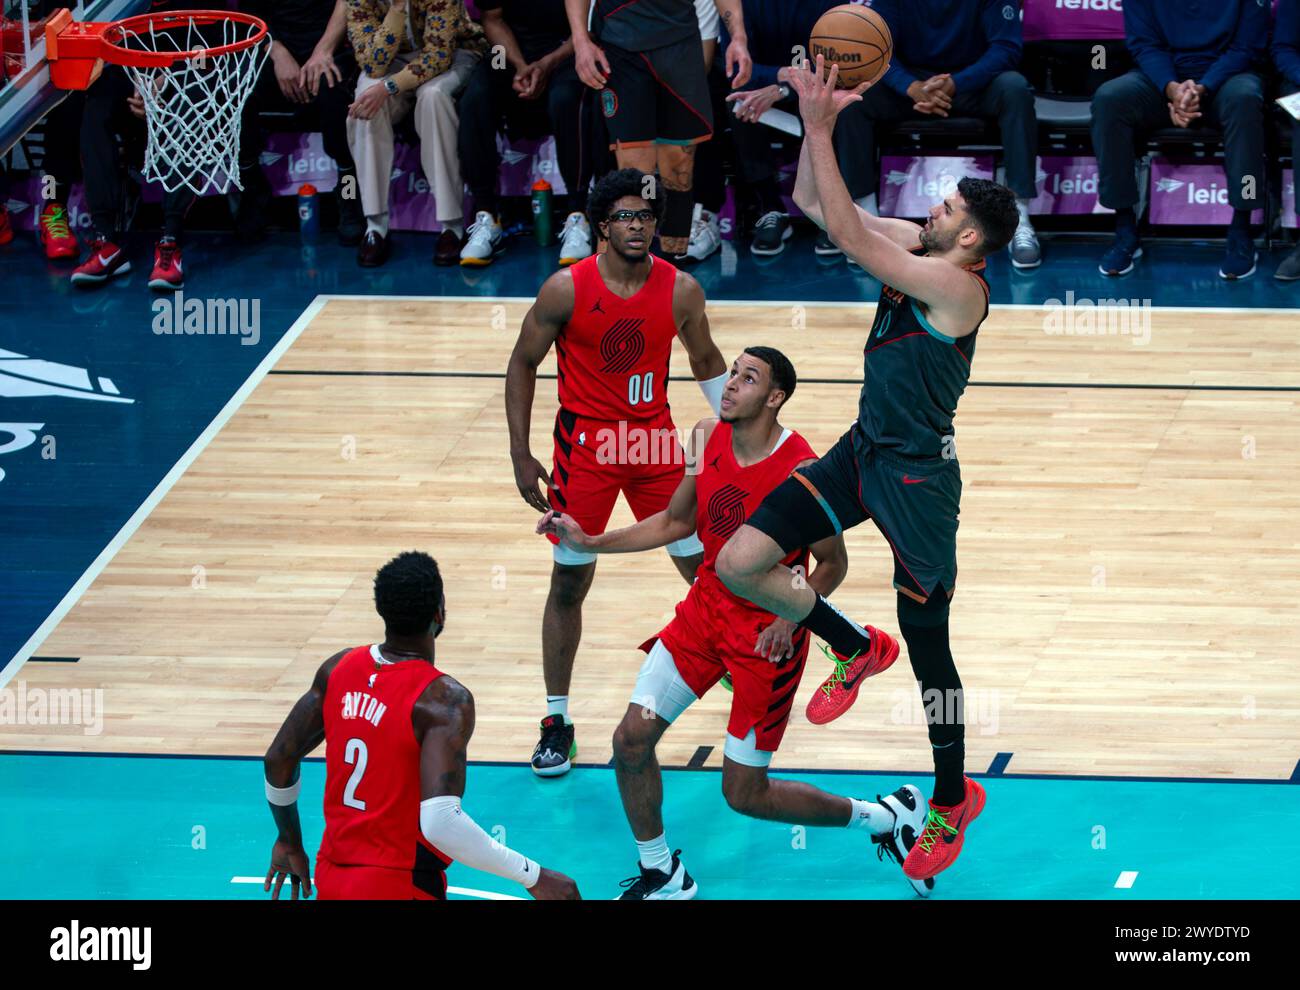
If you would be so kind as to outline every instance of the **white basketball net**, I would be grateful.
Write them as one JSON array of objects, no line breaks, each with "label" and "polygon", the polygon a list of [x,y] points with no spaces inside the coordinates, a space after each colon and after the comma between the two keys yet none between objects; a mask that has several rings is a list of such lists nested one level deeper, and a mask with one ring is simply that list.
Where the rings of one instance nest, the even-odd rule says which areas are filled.
[{"label": "white basketball net", "polygon": [[[225,194],[232,183],[242,189],[238,174],[241,115],[271,46],[269,35],[260,42],[221,56],[192,55],[163,68],[124,66],[143,101],[147,122],[147,141],[143,173],[146,180],[159,182],[169,192],[188,186],[198,196],[211,189]],[[150,25],[138,31],[125,30],[115,42],[118,47],[138,51],[201,52],[255,36],[258,26],[228,19],[201,26],[189,17],[162,25]]]}]

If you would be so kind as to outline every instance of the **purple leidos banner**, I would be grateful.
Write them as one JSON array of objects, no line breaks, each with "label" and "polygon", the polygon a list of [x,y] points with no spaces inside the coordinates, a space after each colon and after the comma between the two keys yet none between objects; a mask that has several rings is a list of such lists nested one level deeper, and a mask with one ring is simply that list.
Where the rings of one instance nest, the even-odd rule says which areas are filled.
[{"label": "purple leidos banner", "polygon": [[880,185],[878,200],[880,215],[913,218],[926,216],[933,205],[953,192],[959,180],[967,176],[988,179],[994,178],[994,159],[990,154],[971,157],[953,156],[928,156],[923,158],[885,155],[881,158]]},{"label": "purple leidos banner", "polygon": [[1037,195],[1030,205],[1030,213],[1034,215],[1071,215],[1109,213],[1113,211],[1101,206],[1098,200],[1098,170],[1096,159],[1091,156],[1046,156],[1038,159],[1037,172]]},{"label": "purple leidos banner", "polygon": [[1025,42],[1056,40],[1111,40],[1124,38],[1123,0],[1025,0],[1023,12],[1023,38]]},{"label": "purple leidos banner", "polygon": [[[1227,225],[1232,219],[1232,208],[1229,201],[1227,180],[1222,166],[1206,164],[1178,164],[1157,157],[1152,163],[1150,178],[1150,203],[1148,217],[1150,223],[1158,225]],[[1257,224],[1263,223],[1263,208],[1253,211],[1251,222]]]}]

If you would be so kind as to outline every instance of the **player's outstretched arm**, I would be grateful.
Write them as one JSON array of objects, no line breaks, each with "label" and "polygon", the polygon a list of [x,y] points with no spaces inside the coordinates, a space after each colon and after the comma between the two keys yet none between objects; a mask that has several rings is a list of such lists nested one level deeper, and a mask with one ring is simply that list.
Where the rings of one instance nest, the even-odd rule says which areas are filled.
[{"label": "player's outstretched arm", "polygon": [[[809,144],[807,140],[802,143],[793,197],[794,203],[808,218],[823,230],[828,230],[827,223],[823,215],[812,164]],[[878,217],[852,202],[857,219],[864,229],[871,230],[883,235],[905,250],[912,251],[920,247],[920,225],[901,218]]]},{"label": "player's outstretched arm", "polygon": [[535,391],[537,370],[571,316],[574,302],[574,289],[571,271],[563,270],[549,277],[543,285],[534,304],[525,316],[521,330],[509,360],[506,375],[505,401],[511,454],[518,489],[525,502],[540,512],[548,511],[548,503],[538,483],[552,484],[546,469],[533,455],[530,448],[531,414]]},{"label": "player's outstretched arm", "polygon": [[475,723],[474,699],[468,690],[453,678],[443,675],[432,682],[413,707],[413,724],[421,749],[420,769],[421,785],[420,828],[426,839],[444,854],[469,867],[518,881],[537,899],[579,899],[578,887],[570,877],[547,869],[493,839],[478,826],[461,807],[466,781],[467,748]]},{"label": "player's outstretched arm", "polygon": [[536,527],[538,535],[553,535],[559,538],[562,544],[578,551],[594,553],[628,553],[660,548],[693,535],[696,529],[696,467],[711,434],[718,421],[711,418],[699,421],[693,430],[686,450],[687,470],[665,509],[629,526],[594,536],[586,534],[572,516],[551,510],[545,514]]},{"label": "player's outstretched arm", "polygon": [[839,171],[832,142],[833,123],[843,107],[858,98],[865,85],[838,96],[834,88],[839,68],[834,64],[825,72],[823,55],[817,55],[815,69],[806,64],[791,74],[792,85],[798,93],[806,130],[805,145],[811,163],[827,233],[838,246],[878,280],[922,302],[942,331],[958,338],[976,329],[986,300],[975,279],[955,278],[952,263],[911,253],[885,235],[864,227],[854,212],[855,206]]},{"label": "player's outstretched arm", "polygon": [[687,353],[692,374],[705,396],[714,415],[719,415],[722,395],[729,373],[725,359],[712,338],[707,315],[705,295],[697,280],[687,272],[679,271],[674,285],[673,298],[673,309],[679,337]]},{"label": "player's outstretched arm", "polygon": [[329,675],[347,651],[341,651],[321,664],[308,691],[300,697],[277,733],[264,757],[265,788],[267,800],[278,830],[278,836],[273,848],[271,865],[264,884],[264,891],[271,891],[273,899],[278,899],[285,879],[291,879],[292,899],[299,899],[300,885],[304,899],[311,896],[310,862],[303,846],[297,803],[300,787],[300,765],[302,760],[324,740],[323,709]]}]

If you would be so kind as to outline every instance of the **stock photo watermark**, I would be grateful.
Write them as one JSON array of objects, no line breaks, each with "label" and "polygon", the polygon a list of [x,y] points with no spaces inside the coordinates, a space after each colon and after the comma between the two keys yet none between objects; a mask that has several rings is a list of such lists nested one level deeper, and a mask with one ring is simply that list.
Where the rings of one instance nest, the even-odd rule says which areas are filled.
[{"label": "stock photo watermark", "polygon": [[18,681],[0,690],[0,727],[78,727],[85,736],[99,736],[103,731],[104,689],[44,688],[29,688],[25,681]]},{"label": "stock photo watermark", "polygon": [[1043,303],[1044,318],[1043,325],[1044,332],[1049,335],[1100,337],[1115,336],[1129,336],[1134,346],[1146,346],[1151,340],[1152,299],[1093,299],[1076,296],[1073,290],[1068,290],[1064,299],[1050,298]]},{"label": "stock photo watermark", "polygon": [[217,336],[239,336],[241,345],[258,345],[261,335],[260,298],[186,298],[182,290],[168,297],[154,300],[150,307],[154,315],[151,324],[154,335]]}]

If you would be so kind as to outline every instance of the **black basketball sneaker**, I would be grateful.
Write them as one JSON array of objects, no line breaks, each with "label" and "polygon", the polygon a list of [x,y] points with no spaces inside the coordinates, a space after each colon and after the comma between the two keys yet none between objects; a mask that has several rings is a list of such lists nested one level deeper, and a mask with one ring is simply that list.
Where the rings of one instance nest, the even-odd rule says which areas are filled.
[{"label": "black basketball sneaker", "polygon": [[[927,818],[928,805],[918,788],[912,785],[906,785],[882,799],[878,794],[875,800],[891,810],[896,817],[892,832],[872,837],[872,842],[876,845],[878,860],[887,856],[901,867],[911,849],[921,834]],[[904,875],[908,882],[919,896],[928,898],[934,889],[933,877],[922,880],[915,880]]]},{"label": "black basketball sneaker", "polygon": [[577,755],[574,724],[565,722],[563,715],[555,714],[544,718],[540,725],[541,735],[531,759],[531,767],[537,775],[546,777],[563,775],[569,771],[572,759]]},{"label": "black basketball sneaker", "polygon": [[640,865],[640,874],[623,881],[619,885],[626,888],[617,900],[692,899],[698,894],[698,886],[686,871],[680,860],[680,850],[676,850],[673,854],[670,873],[648,869]]}]

